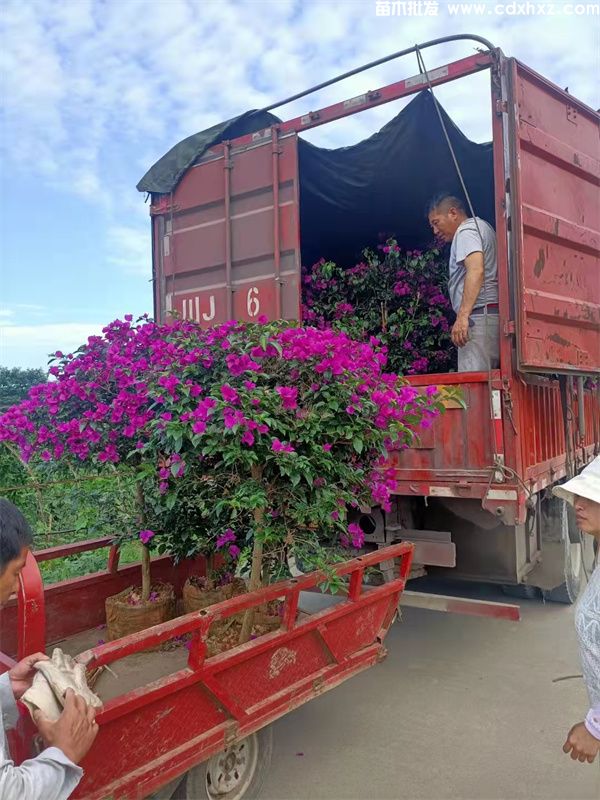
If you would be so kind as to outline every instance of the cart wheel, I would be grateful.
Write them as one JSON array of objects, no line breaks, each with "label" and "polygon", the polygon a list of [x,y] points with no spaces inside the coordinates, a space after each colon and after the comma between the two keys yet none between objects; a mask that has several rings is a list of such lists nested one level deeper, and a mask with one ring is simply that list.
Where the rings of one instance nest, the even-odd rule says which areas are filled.
[{"label": "cart wheel", "polygon": [[255,800],[258,796],[271,762],[273,743],[272,727],[268,726],[227,748],[207,761],[188,771],[173,795],[173,800],[243,800]]}]

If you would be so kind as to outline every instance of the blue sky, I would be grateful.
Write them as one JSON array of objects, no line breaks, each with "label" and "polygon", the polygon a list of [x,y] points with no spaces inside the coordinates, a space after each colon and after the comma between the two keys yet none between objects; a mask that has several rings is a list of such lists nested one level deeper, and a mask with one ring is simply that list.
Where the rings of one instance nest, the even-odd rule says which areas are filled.
[{"label": "blue sky", "polygon": [[[469,4],[417,3],[398,4],[396,16],[378,16],[375,0],[346,2],[197,0],[5,0],[0,11],[1,169],[0,178],[0,365],[45,366],[48,351],[73,349],[114,317],[151,311],[149,222],[144,199],[134,186],[151,164],[181,138],[248,109],[260,107],[354,67],[417,42],[452,33],[473,32],[486,37],[595,108],[600,105],[596,82],[600,61],[600,4],[589,3],[591,13],[582,13],[584,4],[546,3]],[[438,89],[437,96],[468,136],[481,142],[489,137],[487,78],[482,75]],[[276,112],[284,119],[417,73],[413,56],[379,68]],[[350,144],[374,132],[401,109],[401,101],[310,132],[306,138],[328,147]],[[472,46],[462,43],[424,52],[428,69],[473,53]]]}]

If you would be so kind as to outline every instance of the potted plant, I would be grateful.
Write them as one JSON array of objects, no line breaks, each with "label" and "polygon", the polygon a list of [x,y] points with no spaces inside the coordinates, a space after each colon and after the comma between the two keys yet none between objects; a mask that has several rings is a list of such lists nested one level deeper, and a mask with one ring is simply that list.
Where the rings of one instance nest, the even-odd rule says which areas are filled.
[{"label": "potted plant", "polygon": [[[157,541],[158,550],[182,558],[197,552],[227,552],[228,560],[237,561],[236,572],[247,576],[249,591],[288,573],[288,560],[292,556],[306,568],[326,566],[332,545],[362,546],[363,533],[357,525],[347,525],[347,509],[373,502],[388,507],[393,478],[381,469],[390,448],[406,447],[421,425],[427,426],[439,409],[432,392],[422,396],[397,376],[385,373],[386,354],[375,339],[366,344],[354,341],[345,332],[263,322],[259,324],[228,323],[178,342],[184,348],[203,351],[204,357],[190,360],[170,383],[171,391],[162,396],[163,413],[150,423],[151,432],[143,451],[151,464],[159,459],[171,466],[162,472],[153,515],[164,524]],[[251,636],[254,615],[247,613],[239,635],[242,642]],[[192,503],[194,513],[180,516],[180,509]],[[154,376],[153,381],[164,382],[166,376]]]},{"label": "potted plant", "polygon": [[[108,325],[101,337],[93,337],[75,354],[57,354],[58,362],[50,369],[56,381],[33,390],[28,400],[8,412],[0,421],[0,437],[19,445],[25,459],[35,453],[45,459],[68,458],[122,469],[130,475],[137,499],[137,528],[142,551],[142,585],[106,601],[110,638],[157,622],[173,613],[173,592],[151,584],[150,549],[181,559],[202,553],[246,579],[250,591],[287,574],[290,557],[306,568],[327,566],[333,546],[362,546],[362,530],[347,521],[347,509],[373,503],[387,507],[394,478],[382,469],[389,449],[407,446],[420,426],[428,426],[439,408],[432,391],[423,396],[396,375],[385,372],[386,352],[377,339],[358,343],[342,331],[277,323],[243,324],[231,322],[206,331],[190,321],[176,320],[168,326],[126,318]],[[196,577],[196,594],[230,591],[214,584],[215,573]],[[249,611],[240,626],[239,641],[251,637],[255,614]],[[277,617],[277,608],[263,609],[262,615]],[[231,581],[231,592],[243,590],[243,583]]]}]

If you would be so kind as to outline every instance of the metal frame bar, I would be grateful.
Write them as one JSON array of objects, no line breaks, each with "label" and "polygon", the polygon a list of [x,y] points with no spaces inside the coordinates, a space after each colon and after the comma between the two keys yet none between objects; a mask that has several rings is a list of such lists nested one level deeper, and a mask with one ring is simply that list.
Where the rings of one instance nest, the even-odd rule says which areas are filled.
[{"label": "metal frame bar", "polygon": [[430,40],[410,47],[373,61],[328,80],[283,100],[265,107],[261,111],[269,111],[292,102],[341,81],[360,73],[393,60],[430,47],[457,41],[468,41],[480,43],[488,50],[495,50],[494,46],[489,40],[474,34],[455,34]]},{"label": "metal frame bar", "polygon": [[227,314],[230,320],[233,316],[233,296],[232,273],[232,242],[231,219],[231,172],[232,168],[231,151],[232,143],[228,141],[223,142],[224,154],[224,200],[225,228],[225,266],[226,300]]},{"label": "metal frame bar", "polygon": [[412,607],[449,613],[456,613],[464,615],[476,616],[513,621],[520,621],[520,609],[518,605],[479,600],[468,598],[409,591],[404,591],[400,599],[400,606]]},{"label": "metal frame bar", "polygon": [[[414,76],[340,102],[278,124],[280,136],[293,135],[363,111],[375,107],[415,94],[423,89],[426,84],[422,76]],[[432,86],[441,85],[459,78],[474,74],[490,67],[494,62],[494,54],[481,53],[455,61],[429,72]],[[271,127],[263,131],[244,135],[232,140],[229,144],[236,149],[257,145],[261,139],[266,139],[271,136]],[[211,149],[216,155],[220,146]]]},{"label": "metal frame bar", "polygon": [[275,311],[277,320],[281,317],[282,309],[282,287],[280,274],[281,266],[279,203],[279,155],[280,153],[278,140],[279,136],[279,131],[277,126],[273,126],[271,134],[272,138],[272,171],[273,193],[273,234],[275,285]]},{"label": "metal frame bar", "polygon": [[87,540],[66,545],[61,545],[34,551],[35,560],[39,563],[56,559],[88,551],[92,551],[106,547],[110,547],[113,545],[114,537],[103,537],[91,540]]}]

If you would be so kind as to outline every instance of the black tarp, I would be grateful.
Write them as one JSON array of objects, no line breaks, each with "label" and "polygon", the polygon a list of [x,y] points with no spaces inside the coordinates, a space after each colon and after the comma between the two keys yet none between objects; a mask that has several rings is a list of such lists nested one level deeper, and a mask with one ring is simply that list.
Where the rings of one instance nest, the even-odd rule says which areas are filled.
[{"label": "black tarp", "polygon": [[243,114],[188,137],[173,147],[150,168],[135,187],[141,192],[164,194],[173,191],[187,170],[212,146],[224,140],[230,140],[263,129],[282,120],[269,113],[252,110]]},{"label": "black tarp", "polygon": [[[302,263],[309,264],[324,256],[346,264],[353,261],[366,245],[377,244],[381,234],[395,235],[402,246],[411,248],[427,246],[432,237],[427,218],[427,209],[430,198],[443,190],[462,195],[458,178],[430,91],[423,91],[379,131],[356,145],[335,149],[318,147],[299,138],[300,204],[302,251]],[[144,176],[137,187],[140,191],[167,193],[173,190],[187,169],[211,146],[221,141],[259,130],[279,121],[273,114],[252,111],[185,139],[159,160]],[[442,109],[442,114],[477,215],[494,224],[493,164],[491,143],[478,144],[469,140]],[[474,114],[486,114],[488,109],[473,109]]]},{"label": "black tarp", "polygon": [[[430,93],[425,91],[419,94],[395,117],[377,133],[353,146],[330,150],[315,146],[305,141],[299,142],[300,185],[300,207],[303,263],[310,264],[323,256],[347,264],[358,258],[365,245],[377,243],[381,234],[394,234],[402,246],[409,248],[425,247],[433,238],[427,217],[428,204],[434,195],[446,191],[463,196],[454,164]],[[463,133],[442,110],[447,130],[476,213],[494,225],[494,199],[492,145],[473,143]]]}]

